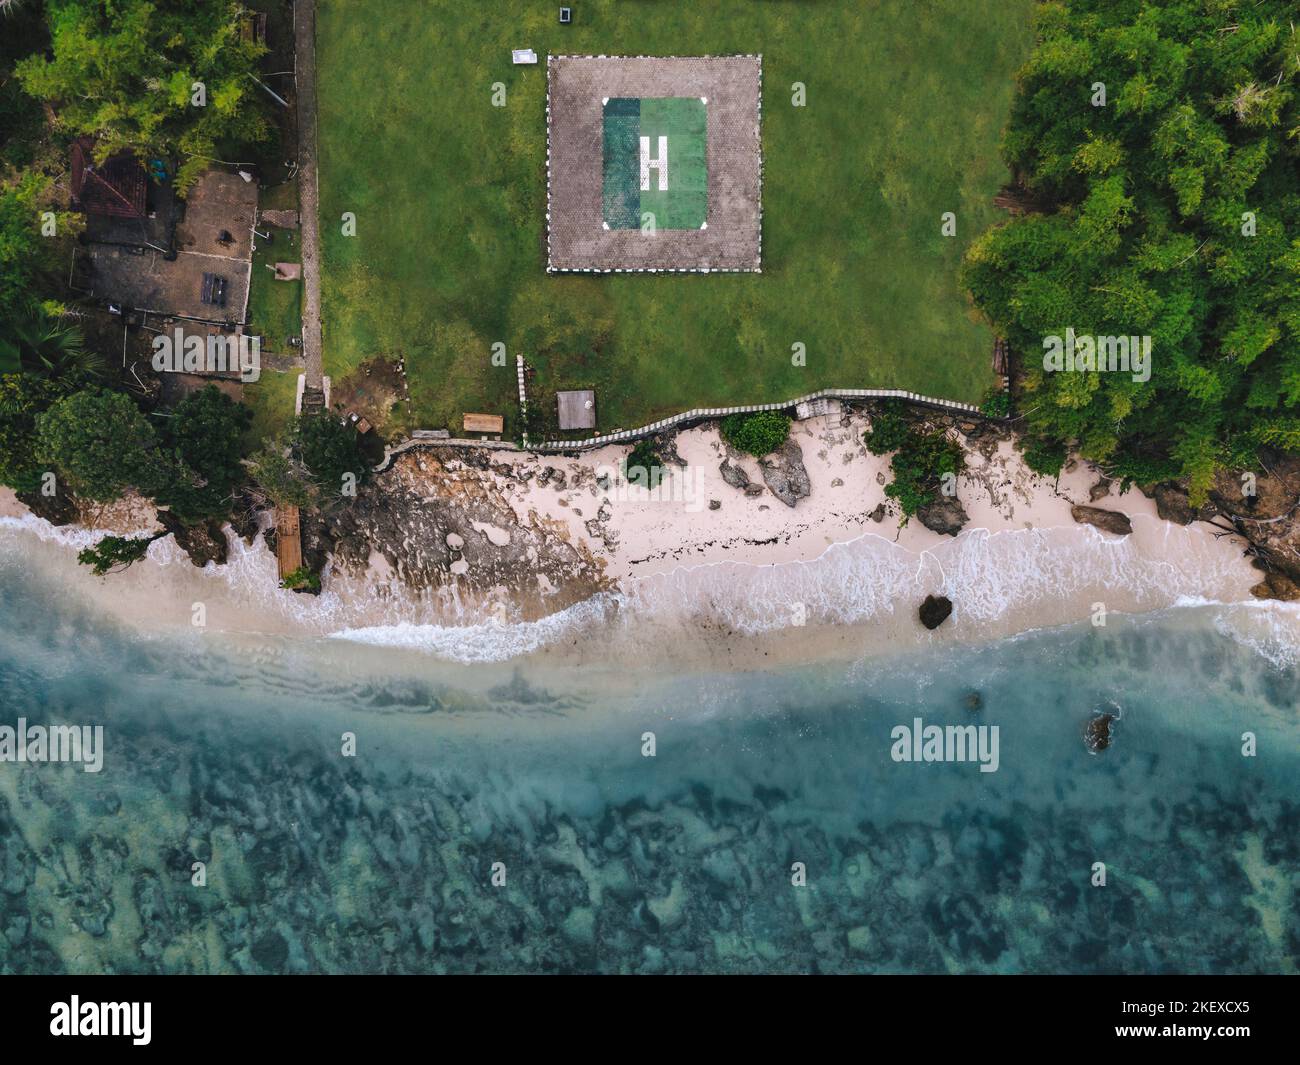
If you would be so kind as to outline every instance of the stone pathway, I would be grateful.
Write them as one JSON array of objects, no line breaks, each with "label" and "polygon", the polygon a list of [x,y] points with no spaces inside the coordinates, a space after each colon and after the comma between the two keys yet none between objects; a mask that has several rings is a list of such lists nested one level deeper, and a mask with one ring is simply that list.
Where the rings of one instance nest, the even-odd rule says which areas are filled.
[{"label": "stone pathway", "polygon": [[315,59],[314,50],[315,0],[296,0],[294,16],[295,40],[295,74],[298,115],[299,149],[299,187],[303,280],[303,351],[306,374],[305,408],[314,393],[323,395],[322,338],[320,315],[320,248]]}]

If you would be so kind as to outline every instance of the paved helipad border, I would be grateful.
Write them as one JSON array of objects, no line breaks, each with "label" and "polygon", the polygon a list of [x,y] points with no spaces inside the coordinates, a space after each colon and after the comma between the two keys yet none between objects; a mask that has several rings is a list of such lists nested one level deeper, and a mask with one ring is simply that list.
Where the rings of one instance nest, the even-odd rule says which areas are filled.
[{"label": "paved helipad border", "polygon": [[[761,55],[676,57],[548,55],[547,122],[547,272],[758,272],[761,268]],[[661,230],[651,237],[638,230],[605,230],[602,225],[602,99],[609,97],[687,97],[707,97],[709,193],[707,227],[699,230]]]}]

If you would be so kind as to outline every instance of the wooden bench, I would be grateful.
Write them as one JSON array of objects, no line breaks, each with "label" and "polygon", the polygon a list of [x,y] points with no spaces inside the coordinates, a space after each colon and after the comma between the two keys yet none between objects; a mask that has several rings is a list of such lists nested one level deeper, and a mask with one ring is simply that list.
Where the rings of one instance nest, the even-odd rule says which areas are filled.
[{"label": "wooden bench", "polygon": [[467,432],[492,433],[501,434],[505,426],[503,416],[486,414],[466,413],[464,416],[463,429]]}]

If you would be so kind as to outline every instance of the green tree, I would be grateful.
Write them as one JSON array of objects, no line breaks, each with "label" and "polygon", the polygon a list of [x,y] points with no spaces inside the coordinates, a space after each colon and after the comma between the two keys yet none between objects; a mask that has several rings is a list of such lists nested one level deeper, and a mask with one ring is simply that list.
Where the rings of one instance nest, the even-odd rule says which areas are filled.
[{"label": "green tree", "polygon": [[[0,184],[0,322],[16,315],[31,315],[33,303],[56,288],[60,271],[66,268],[68,243],[83,226],[80,217],[57,208],[52,201],[53,190],[50,179],[38,173],[26,173],[12,185]],[[52,212],[55,237],[43,235],[43,228],[49,220],[45,212]]]},{"label": "green tree", "polygon": [[892,479],[884,493],[899,502],[905,524],[922,506],[938,501],[944,475],[956,476],[964,467],[964,451],[944,430],[927,428],[923,423],[908,418],[898,404],[890,403],[873,416],[870,429],[864,433],[864,442],[870,452],[877,455],[892,454],[891,463]]},{"label": "green tree", "polygon": [[155,431],[128,396],[99,389],[86,389],[60,399],[35,419],[37,427],[35,453],[38,462],[48,463],[76,494],[93,501],[106,502],[118,498],[131,486],[150,496],[165,485],[170,477],[159,455]]},{"label": "green tree", "polygon": [[36,418],[60,397],[57,387],[51,382],[24,374],[13,373],[0,376],[0,483],[20,491],[34,491],[38,486],[40,474],[43,470],[36,456]]},{"label": "green tree", "polygon": [[248,461],[248,466],[259,490],[273,505],[307,507],[315,504],[319,491],[307,469],[296,455],[290,442],[281,438],[266,440]]},{"label": "green tree", "polygon": [[323,414],[319,416],[299,418],[294,433],[294,448],[319,491],[321,501],[327,501],[338,498],[344,491],[350,474],[350,483],[357,486],[363,480],[368,468],[365,460],[360,451],[357,432],[352,426],[331,415]]},{"label": "green tree", "polygon": [[215,385],[210,384],[180,400],[164,426],[164,444],[174,455],[174,479],[158,493],[158,502],[167,506],[186,522],[221,517],[229,513],[232,493],[247,477],[241,461],[243,454],[242,440],[252,421],[252,411],[220,391]]},{"label": "green tree", "polygon": [[31,304],[12,312],[0,322],[0,373],[23,372],[61,382],[68,391],[89,379],[102,376],[104,371],[104,360],[98,354],[87,350],[81,329],[49,315],[43,308]]},{"label": "green tree", "polygon": [[111,572],[119,572],[146,556],[150,544],[168,533],[164,533],[132,538],[111,535],[101,538],[94,546],[81,550],[78,555],[78,563],[91,567],[96,576],[103,576]]},{"label": "green tree", "polygon": [[56,106],[60,127],[75,135],[96,136],[96,155],[100,161],[126,148],[143,157],[180,157],[177,187],[184,191],[217,153],[219,144],[251,144],[266,138],[269,128],[252,76],[265,46],[241,39],[242,6],[234,0],[47,0],[46,9],[51,38],[51,54],[31,56],[17,64],[17,75],[29,93]]}]

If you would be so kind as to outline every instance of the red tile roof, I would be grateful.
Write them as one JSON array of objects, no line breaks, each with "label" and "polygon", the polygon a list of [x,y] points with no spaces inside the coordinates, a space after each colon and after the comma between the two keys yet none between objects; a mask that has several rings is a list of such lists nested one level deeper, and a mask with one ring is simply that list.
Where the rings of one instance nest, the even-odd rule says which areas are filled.
[{"label": "red tile roof", "polygon": [[72,206],[87,213],[124,218],[142,218],[146,215],[147,176],[143,167],[133,154],[126,152],[118,153],[97,166],[94,162],[92,138],[84,137],[74,142],[72,149]]}]

